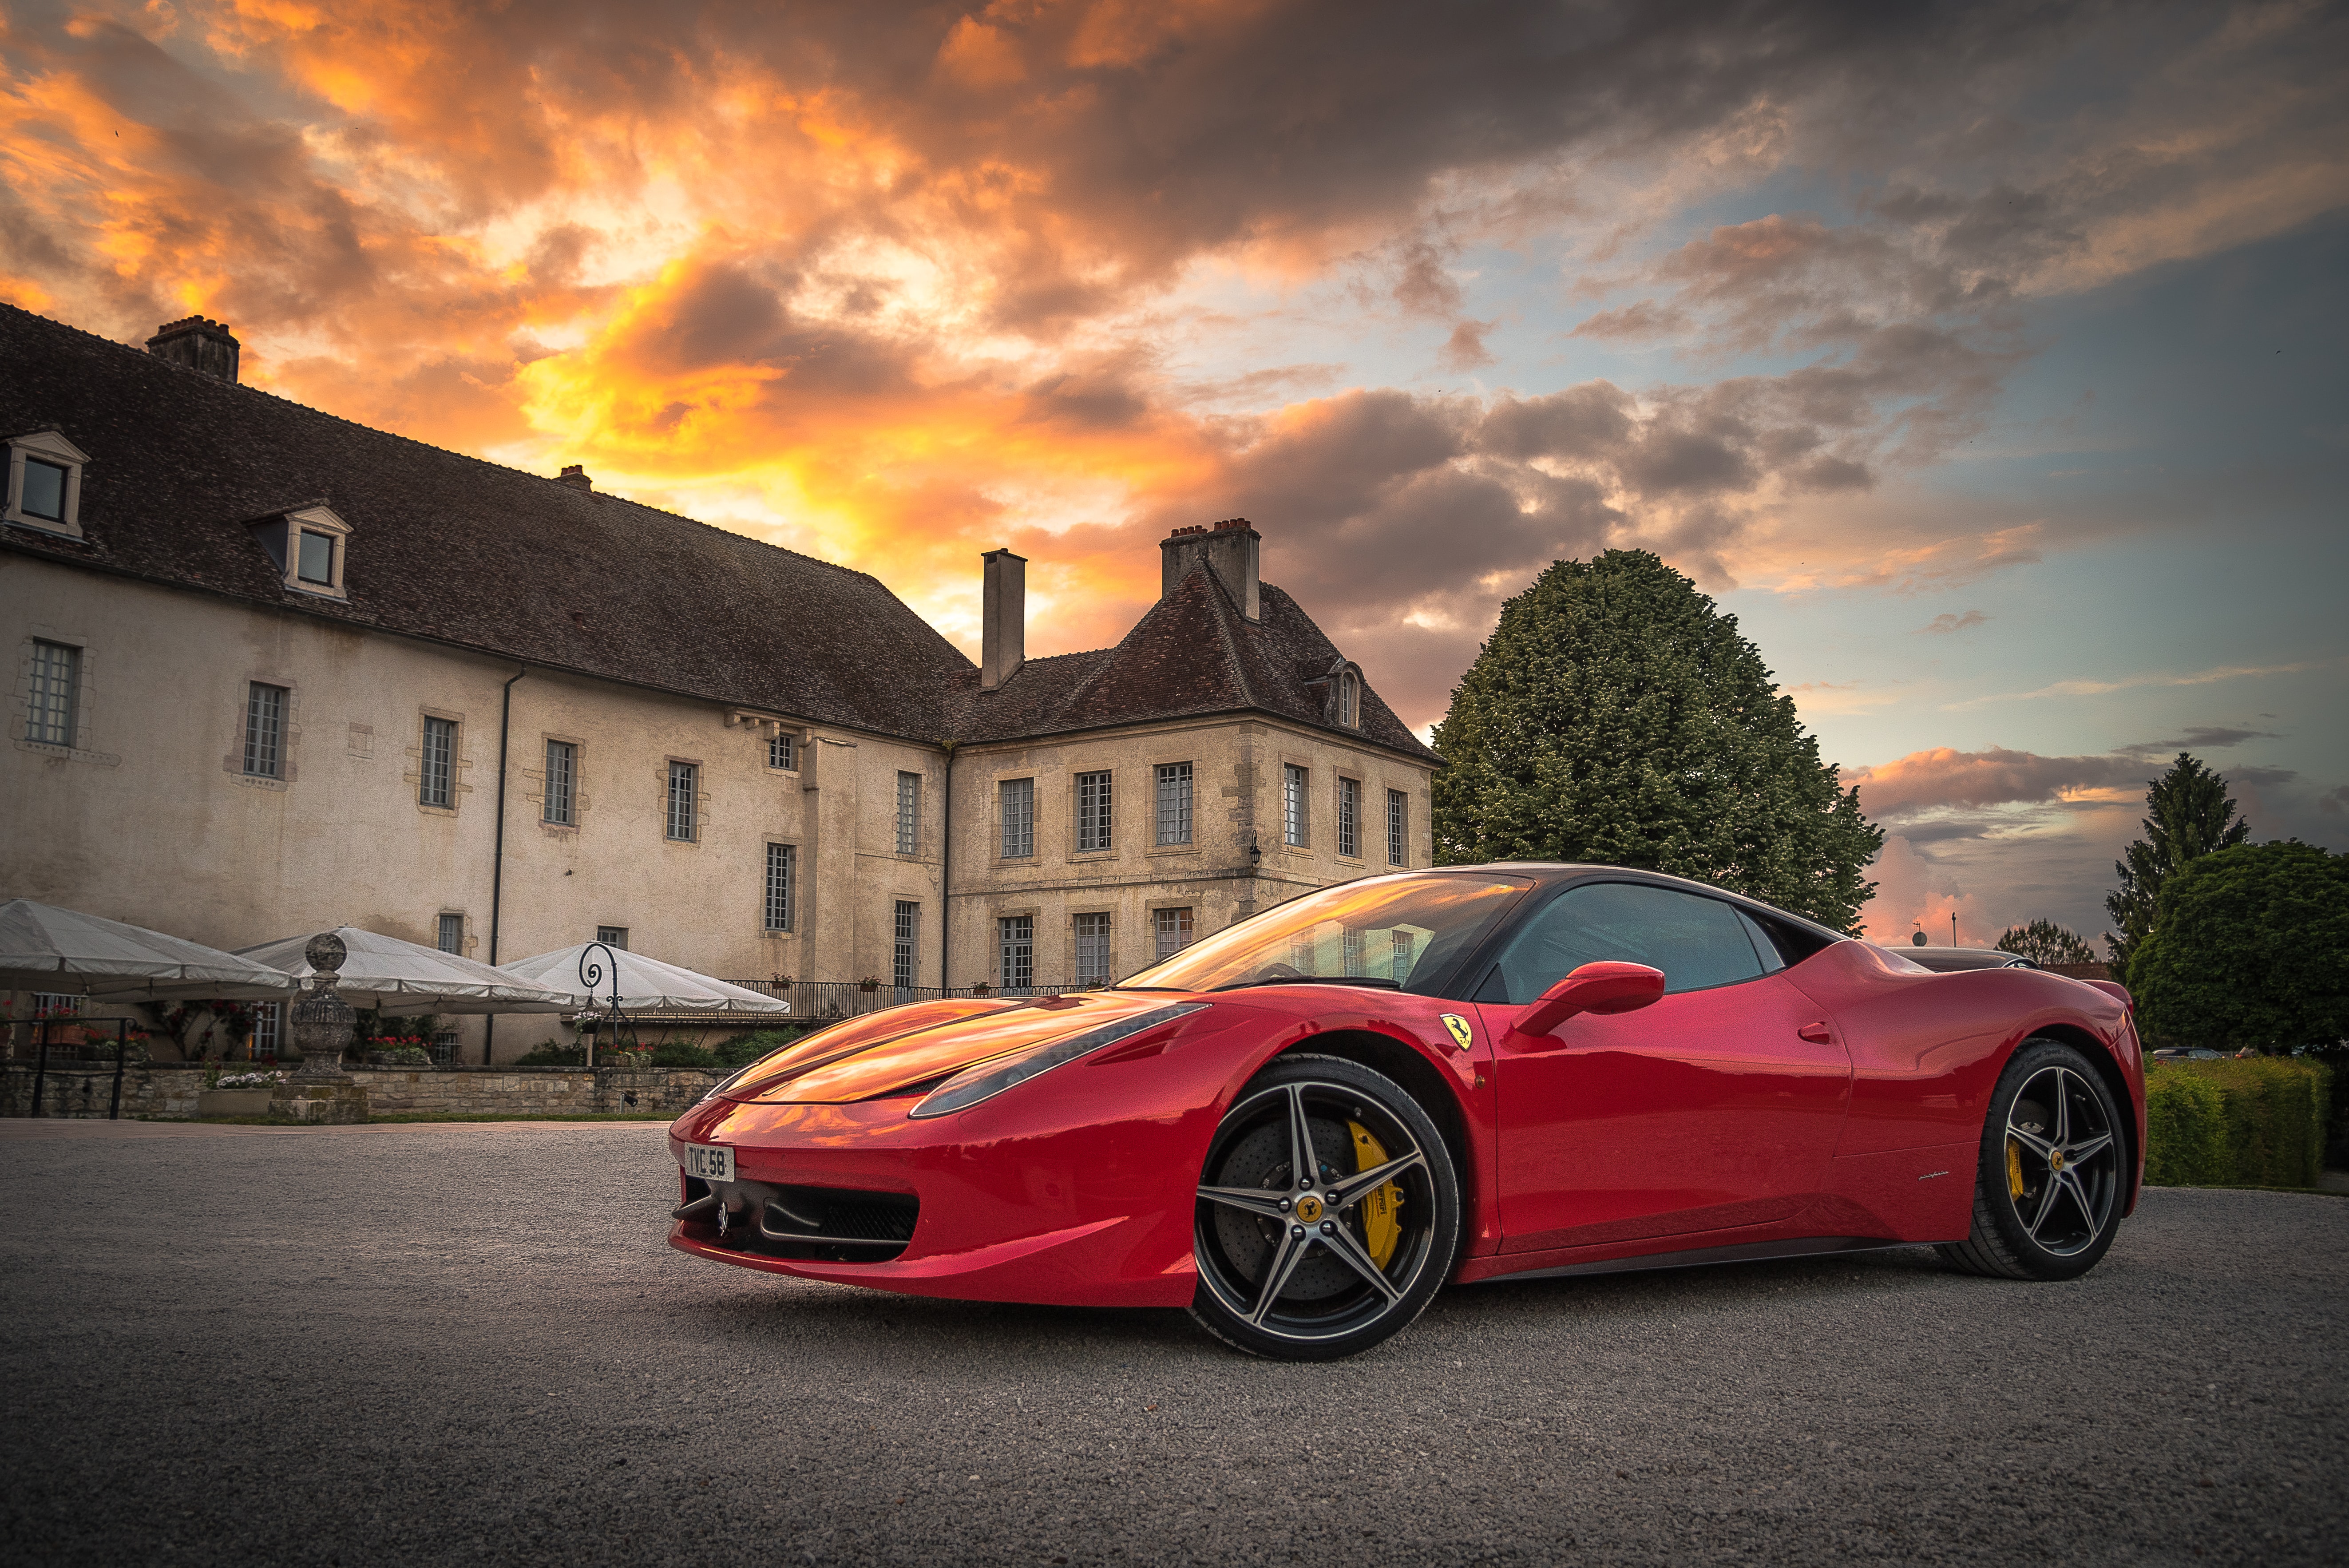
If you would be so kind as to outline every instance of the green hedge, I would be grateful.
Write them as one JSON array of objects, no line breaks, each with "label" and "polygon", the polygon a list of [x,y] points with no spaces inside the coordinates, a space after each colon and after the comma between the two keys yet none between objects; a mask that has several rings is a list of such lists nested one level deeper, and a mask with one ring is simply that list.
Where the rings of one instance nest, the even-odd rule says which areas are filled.
[{"label": "green hedge", "polygon": [[2150,1067],[2147,1075],[2147,1151],[2146,1181],[2153,1185],[2209,1185],[2313,1186],[2323,1168],[2331,1107],[2331,1070],[2302,1057],[2164,1062]]},{"label": "green hedge", "polygon": [[810,1031],[802,1027],[765,1030],[732,1037],[715,1046],[712,1053],[718,1066],[730,1071],[746,1066],[793,1043]]}]

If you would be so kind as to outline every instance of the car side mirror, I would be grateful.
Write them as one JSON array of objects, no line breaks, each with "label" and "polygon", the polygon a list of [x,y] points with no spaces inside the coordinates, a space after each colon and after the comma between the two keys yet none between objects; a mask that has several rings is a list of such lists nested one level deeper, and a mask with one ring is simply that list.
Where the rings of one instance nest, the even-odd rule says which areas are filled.
[{"label": "car side mirror", "polygon": [[1545,1036],[1570,1017],[1581,1013],[1619,1014],[1646,1006],[1663,995],[1666,982],[1663,973],[1648,965],[1602,960],[1579,966],[1546,991],[1512,1026],[1513,1032],[1532,1037]]}]

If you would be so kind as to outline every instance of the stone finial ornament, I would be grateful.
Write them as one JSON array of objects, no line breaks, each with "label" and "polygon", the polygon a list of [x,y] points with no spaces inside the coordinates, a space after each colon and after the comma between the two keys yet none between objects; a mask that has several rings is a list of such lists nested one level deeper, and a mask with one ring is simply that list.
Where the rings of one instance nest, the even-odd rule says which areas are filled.
[{"label": "stone finial ornament", "polygon": [[356,1015],[338,993],[340,968],[347,956],[347,944],[330,931],[315,936],[306,945],[305,956],[315,972],[308,991],[290,1006],[293,1032],[304,1059],[296,1078],[303,1080],[349,1081],[342,1070],[342,1055],[349,1041]]}]

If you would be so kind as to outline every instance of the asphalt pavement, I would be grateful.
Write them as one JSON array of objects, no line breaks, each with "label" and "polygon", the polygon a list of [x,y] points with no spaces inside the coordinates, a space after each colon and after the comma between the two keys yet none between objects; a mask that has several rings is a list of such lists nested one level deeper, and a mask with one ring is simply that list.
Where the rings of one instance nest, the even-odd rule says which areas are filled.
[{"label": "asphalt pavement", "polygon": [[18,1563],[1306,1563],[1323,1568],[1428,1563],[2341,1563],[2349,1539],[2348,1199],[2276,1192],[2155,1190],[2089,1277],[2060,1286],[1989,1282],[1944,1272],[1928,1250],[1452,1290],[1402,1337],[1348,1363],[1295,1367],[1249,1360],[1212,1343],[1182,1315],[951,1304],[779,1279],[687,1258],[662,1244],[673,1180],[658,1125],[460,1124],[300,1130],[0,1122],[1,1561]]}]

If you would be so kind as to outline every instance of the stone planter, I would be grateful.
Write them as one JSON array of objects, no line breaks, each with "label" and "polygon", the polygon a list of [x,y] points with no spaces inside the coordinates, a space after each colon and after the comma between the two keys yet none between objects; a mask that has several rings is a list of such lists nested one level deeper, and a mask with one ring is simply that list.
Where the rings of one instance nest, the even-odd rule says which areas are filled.
[{"label": "stone planter", "polygon": [[269,1114],[274,1092],[271,1087],[205,1090],[198,1098],[197,1114],[199,1118],[229,1117],[262,1117]]}]

